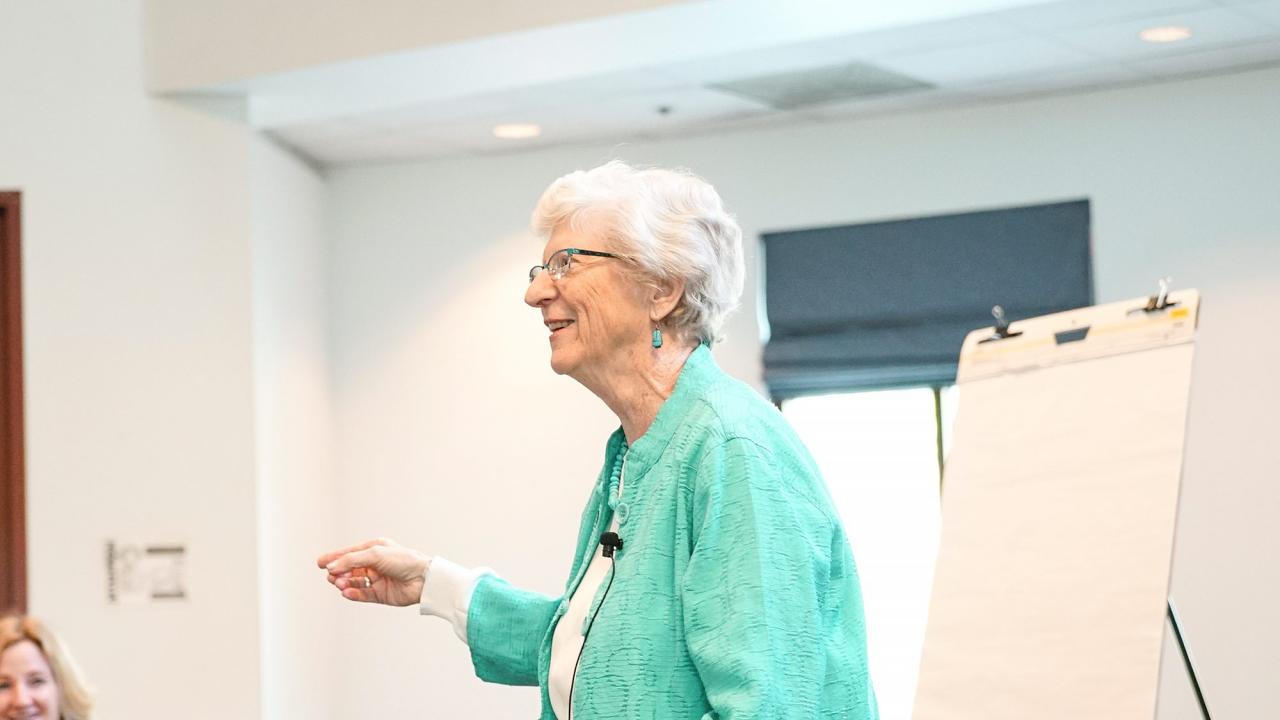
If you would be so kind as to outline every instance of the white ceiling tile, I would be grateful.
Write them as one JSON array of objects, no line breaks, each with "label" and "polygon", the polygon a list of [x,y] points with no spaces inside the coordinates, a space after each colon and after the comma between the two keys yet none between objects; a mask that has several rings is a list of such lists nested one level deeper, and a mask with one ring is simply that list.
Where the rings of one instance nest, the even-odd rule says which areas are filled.
[{"label": "white ceiling tile", "polygon": [[808,44],[769,48],[758,51],[702,58],[694,61],[679,63],[662,67],[662,72],[679,80],[685,84],[701,86],[753,77],[804,70],[846,63],[853,58],[846,37]]},{"label": "white ceiling tile", "polygon": [[[647,66],[605,72],[585,61],[552,79],[534,83],[510,83],[499,89],[460,84],[458,92],[442,100],[426,93],[402,106],[343,117],[333,112],[323,121],[280,128],[272,134],[323,163],[337,165],[459,155],[519,152],[558,144],[591,141],[622,142],[633,139],[712,133],[738,128],[833,120],[1125,84],[1280,61],[1280,0],[1068,0],[872,32],[835,31],[802,43],[784,34],[752,36],[753,50],[725,52],[694,60],[697,52],[657,57]],[[861,60],[941,87],[933,89],[832,103],[795,112],[779,112],[747,99],[710,89],[707,84],[844,64]],[[1139,41],[1136,33],[1154,24],[1189,24],[1195,35],[1184,42],[1160,47]],[[494,139],[491,127],[502,122],[532,122],[543,126],[542,137],[519,141]],[[424,83],[418,75],[402,82]]]},{"label": "white ceiling tile", "polygon": [[1058,31],[1094,25],[1107,24],[1158,15],[1212,8],[1214,4],[1213,0],[1061,0],[1054,2],[1014,9],[1001,14],[1011,23],[1030,31]]},{"label": "white ceiling tile", "polygon": [[440,123],[499,114],[511,110],[516,105],[512,99],[502,95],[485,95],[464,97],[445,102],[437,101],[390,111],[374,113],[362,116],[362,120],[374,128],[391,131],[410,130],[434,123]]},{"label": "white ceiling tile", "polygon": [[664,67],[658,66],[644,70],[584,76],[551,84],[531,85],[507,91],[503,95],[519,107],[534,107],[567,103],[590,104],[603,99],[630,95],[660,93],[688,88],[690,84],[671,73]]},{"label": "white ceiling tile", "polygon": [[1150,76],[1140,71],[1118,64],[1107,64],[1060,72],[1023,75],[964,88],[969,92],[985,98],[1003,98],[1078,90],[1083,91],[1091,89],[1124,84],[1134,84],[1150,80]]},{"label": "white ceiling tile", "polygon": [[1257,19],[1268,24],[1273,28],[1280,29],[1280,0],[1264,0],[1260,2],[1256,1],[1246,5],[1241,5],[1234,8],[1240,14]]},{"label": "white ceiling tile", "polygon": [[764,114],[743,116],[708,121],[678,133],[655,133],[655,136],[694,136],[749,129],[792,126],[805,121],[803,117],[796,113],[786,112],[776,112]]},{"label": "white ceiling tile", "polygon": [[877,59],[876,64],[906,75],[942,86],[977,83],[990,79],[1041,71],[1092,65],[1097,61],[1085,53],[1042,38],[1025,36],[994,43],[918,53],[896,57]]},{"label": "white ceiling tile", "polygon": [[493,126],[504,121],[490,118],[480,118],[438,123],[425,124],[416,131],[397,134],[389,136],[386,142],[421,147],[439,144],[464,149],[473,149],[487,146],[495,142],[510,147],[530,147],[545,143],[545,138],[530,138],[510,140],[495,138],[492,133]]},{"label": "white ceiling tile", "polygon": [[[655,132],[664,133],[713,121],[770,113],[770,108],[743,98],[707,89],[695,88],[678,91],[613,98],[606,102],[586,103],[576,106],[562,105],[533,112],[534,121],[543,126],[544,136],[554,139],[565,138],[596,137],[613,133]],[[665,115],[658,112],[660,106],[671,110]]]},{"label": "white ceiling tile", "polygon": [[444,101],[436,101],[402,109],[362,116],[362,121],[373,128],[395,131],[406,131],[461,121],[491,125],[501,122],[520,122],[532,108],[569,104],[588,104],[605,98],[650,93],[676,85],[671,76],[659,70],[584,77],[577,80],[521,87],[504,92],[467,96]]},{"label": "white ceiling tile", "polygon": [[1020,33],[1000,18],[996,13],[976,16],[963,17],[882,31],[825,38],[801,44],[763,48],[751,51],[700,59],[662,67],[662,71],[694,83],[705,84],[719,83],[745,78],[840,65],[848,62],[943,48],[986,43],[1014,38]]},{"label": "white ceiling tile", "polygon": [[1134,68],[1154,76],[1165,78],[1241,67],[1275,63],[1280,64],[1280,40],[1275,41],[1208,49],[1196,52],[1151,59],[1130,63]]},{"label": "white ceiling tile", "polygon": [[[1227,8],[1216,8],[1188,13],[1175,13],[1059,32],[1054,35],[1065,43],[1114,60],[1127,61],[1182,53],[1201,48],[1251,42],[1278,34],[1275,29],[1259,21]],[[1179,25],[1189,27],[1193,35],[1188,39],[1172,43],[1151,43],[1141,40],[1138,35],[1143,29],[1160,25]]]},{"label": "white ceiling tile", "polygon": [[1020,30],[1006,21],[1003,14],[989,13],[980,15],[958,18],[845,37],[841,41],[846,53],[855,58],[875,58],[970,45],[990,43],[1013,38],[1021,34]]},{"label": "white ceiling tile", "polygon": [[[539,138],[511,141],[492,137],[492,125],[513,118],[506,115],[421,123],[416,130],[402,132],[368,129],[345,139],[332,141],[343,163],[350,163],[361,157],[373,161],[393,157],[398,153],[403,157],[420,157],[446,150],[488,153],[516,151],[553,144],[609,138],[623,139],[645,135],[663,135],[691,130],[707,124],[762,114],[767,110],[755,103],[714,91],[698,89],[663,93],[629,94],[605,100],[562,102],[554,95],[543,96],[544,106],[524,108],[514,119],[536,123],[543,129]],[[668,106],[672,109],[665,116],[657,112],[658,106]]]},{"label": "white ceiling tile", "polygon": [[902,112],[965,102],[974,100],[975,95],[955,90],[929,90],[918,92],[887,96],[875,97],[832,103],[805,109],[798,114],[803,117],[820,120],[833,120],[863,116]]}]

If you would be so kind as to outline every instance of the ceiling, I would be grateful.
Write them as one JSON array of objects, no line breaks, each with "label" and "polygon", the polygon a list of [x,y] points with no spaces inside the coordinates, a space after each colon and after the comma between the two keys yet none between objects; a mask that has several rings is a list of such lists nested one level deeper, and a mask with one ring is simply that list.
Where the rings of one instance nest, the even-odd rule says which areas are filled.
[{"label": "ceiling", "polygon": [[[205,92],[248,95],[250,122],[323,165],[340,165],[474,154],[505,153],[556,144],[598,140],[617,141],[709,132],[751,125],[832,121],[849,117],[1118,85],[1129,85],[1280,63],[1280,0],[900,0],[895,4],[855,0],[716,0],[693,2],[330,65],[203,88]],[[1160,45],[1139,39],[1141,30],[1166,24],[1190,28],[1190,38]],[[494,137],[494,125],[519,122],[540,125],[541,136],[517,141]]]}]

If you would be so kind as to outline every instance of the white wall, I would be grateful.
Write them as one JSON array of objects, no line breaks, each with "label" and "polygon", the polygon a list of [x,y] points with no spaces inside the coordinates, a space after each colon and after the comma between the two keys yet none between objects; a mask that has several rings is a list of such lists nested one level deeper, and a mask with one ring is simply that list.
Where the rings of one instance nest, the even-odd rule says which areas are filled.
[{"label": "white wall", "polygon": [[[30,605],[64,636],[100,693],[100,718],[250,718],[259,707],[256,537],[253,476],[248,135],[242,128],[167,102],[146,99],[143,81],[140,2],[90,3],[50,0],[5,4],[0,79],[0,187],[23,191],[24,285]],[[136,607],[107,604],[104,540],[182,541],[187,545],[188,601]]]},{"label": "white wall", "polygon": [[335,684],[333,627],[340,601],[324,582],[313,560],[327,545],[336,517],[328,363],[324,217],[326,198],[324,180],[317,172],[265,138],[255,137],[251,146],[254,321],[253,325],[258,495],[259,591],[261,626],[262,717],[269,720],[292,718],[314,720],[336,717],[330,698]]},{"label": "white wall", "polygon": [[[542,188],[558,174],[617,156],[634,162],[690,166],[715,183],[751,239],[766,231],[1086,197],[1093,200],[1097,297],[1103,302],[1145,294],[1166,273],[1181,287],[1200,287],[1205,296],[1173,592],[1180,605],[1212,710],[1224,717],[1280,716],[1280,701],[1264,690],[1279,671],[1280,630],[1269,600],[1280,591],[1273,520],[1280,505],[1272,447],[1280,389],[1280,336],[1255,331],[1268,315],[1280,253],[1280,144],[1274,134],[1280,111],[1280,70],[1272,69],[1161,85],[813,126],[752,131],[615,147],[567,147],[530,154],[348,169],[332,173],[333,384],[343,540],[384,533],[461,562],[490,565],[518,584],[556,593],[566,573],[577,514],[601,457],[602,441],[617,422],[586,392],[548,371],[544,334],[535,312],[521,305],[525,274],[541,248],[524,230],[528,213]],[[536,706],[533,690],[484,687],[471,677],[465,651],[442,623],[386,609],[350,606],[342,610],[341,714],[388,715],[420,710],[425,692],[439,699],[441,716],[516,716]],[[758,383],[760,351],[751,293],[716,356],[730,372]],[[1193,717],[1180,667],[1165,669],[1161,717]],[[751,246],[748,288],[755,284],[755,246]]]},{"label": "white wall", "polygon": [[[1280,588],[1271,523],[1280,506],[1270,442],[1279,393],[1280,339],[1262,333],[1280,254],[1280,147],[1272,134],[1280,109],[1280,70],[1004,105],[622,146],[567,147],[530,154],[342,170],[327,180],[244,128],[144,94],[140,1],[99,8],[62,0],[8,4],[0,67],[18,69],[0,76],[0,188],[23,190],[31,608],[60,630],[100,689],[101,718],[315,718],[421,714],[428,693],[439,698],[441,716],[526,716],[537,701],[532,689],[484,686],[471,676],[465,650],[441,621],[339,601],[311,565],[317,551],[382,533],[465,563],[491,565],[516,583],[554,593],[563,582],[579,508],[615,421],[591,395],[546,368],[545,332],[520,298],[540,247],[525,231],[528,211],[544,185],[562,172],[610,158],[693,167],[716,183],[752,239],[762,231],[1088,196],[1094,203],[1099,301],[1144,294],[1161,273],[1206,292],[1174,586],[1213,711],[1225,717],[1280,716],[1280,705],[1262,691],[1280,670],[1280,631],[1269,602]],[[103,542],[108,539],[186,542],[190,600],[170,605],[123,607],[106,604]],[[731,373],[759,382],[757,309],[751,293],[716,354]],[[1168,669],[1162,719],[1194,717],[1178,667]],[[755,285],[755,245],[747,265]]]}]

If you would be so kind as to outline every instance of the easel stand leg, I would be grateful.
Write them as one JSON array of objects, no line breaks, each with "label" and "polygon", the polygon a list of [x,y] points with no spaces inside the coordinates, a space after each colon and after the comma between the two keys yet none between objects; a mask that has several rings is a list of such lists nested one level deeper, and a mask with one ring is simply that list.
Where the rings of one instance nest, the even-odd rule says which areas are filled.
[{"label": "easel stand leg", "polygon": [[1202,716],[1206,720],[1212,720],[1208,709],[1188,650],[1182,634],[1179,621],[1171,597],[1167,602],[1167,614],[1180,650],[1183,660],[1200,708]]}]

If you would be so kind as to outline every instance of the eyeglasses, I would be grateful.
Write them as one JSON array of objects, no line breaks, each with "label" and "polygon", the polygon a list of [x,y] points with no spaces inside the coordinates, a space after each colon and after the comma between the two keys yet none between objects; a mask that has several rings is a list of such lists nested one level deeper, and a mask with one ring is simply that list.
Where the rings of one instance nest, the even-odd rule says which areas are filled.
[{"label": "eyeglasses", "polygon": [[620,259],[627,259],[622,256],[611,253],[573,248],[565,248],[552,254],[546,264],[533,266],[529,272],[529,282],[531,283],[544,271],[548,272],[553,279],[561,280],[571,267],[571,258],[575,255],[579,255]]}]

